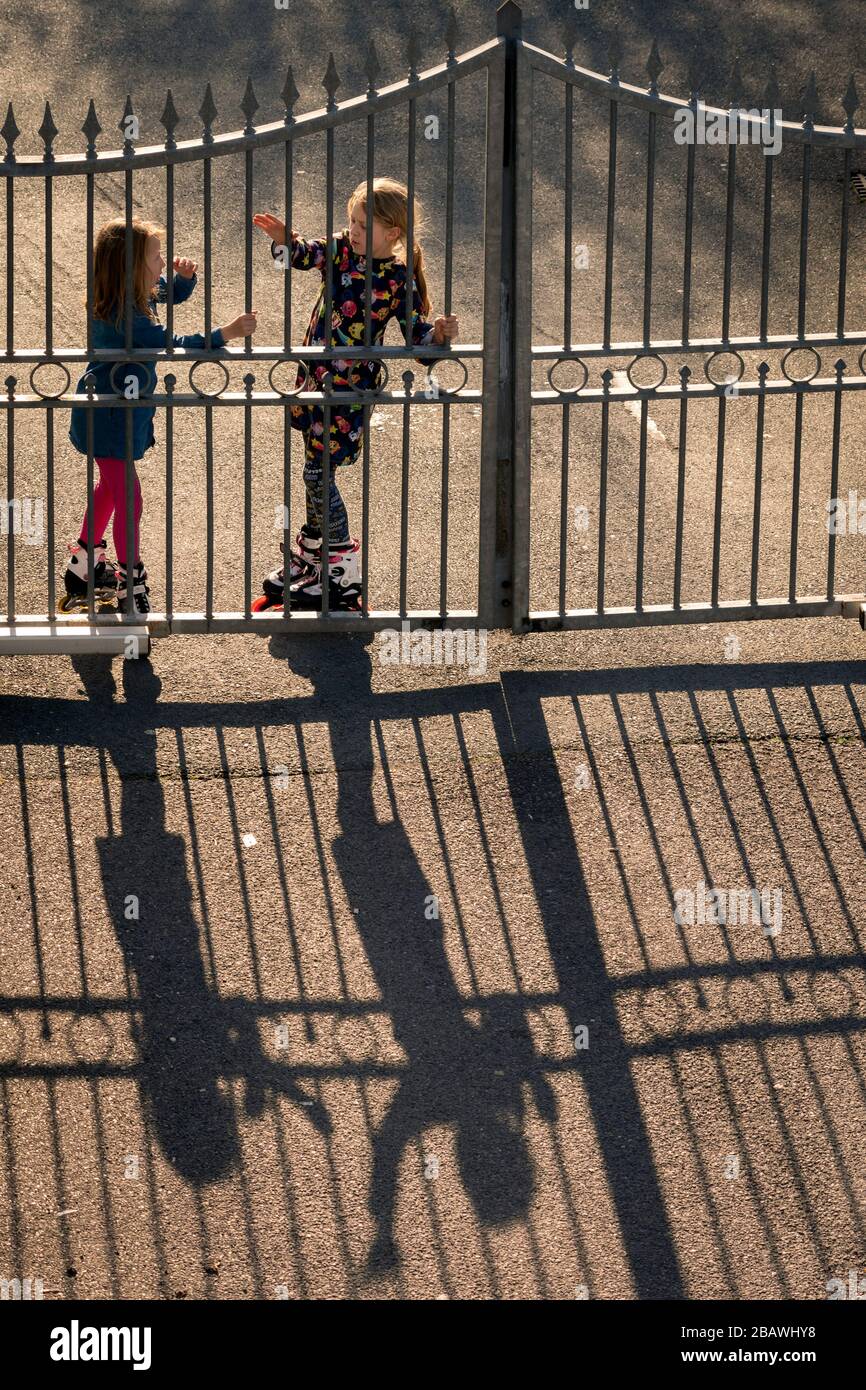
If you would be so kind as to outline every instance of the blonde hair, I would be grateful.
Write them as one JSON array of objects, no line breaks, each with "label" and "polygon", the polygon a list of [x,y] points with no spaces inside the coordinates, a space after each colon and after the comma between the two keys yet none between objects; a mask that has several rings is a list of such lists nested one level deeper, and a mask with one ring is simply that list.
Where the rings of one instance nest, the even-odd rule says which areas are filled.
[{"label": "blonde hair", "polygon": [[[373,180],[373,216],[388,226],[399,230],[401,243],[406,251],[408,265],[408,222],[409,196],[407,187],[393,178],[379,177]],[[429,315],[431,307],[424,268],[423,251],[417,234],[423,230],[422,211],[416,198],[413,234],[413,273],[422,304],[422,311],[425,317]],[[354,207],[359,206],[367,211],[367,181],[357,185],[348,201],[347,211],[350,218]]]},{"label": "blonde hair", "polygon": [[[91,311],[94,318],[119,325],[124,317],[126,306],[126,221],[122,218],[116,218],[103,225],[96,235],[93,254],[93,301]],[[135,310],[153,319],[149,304],[154,291],[146,270],[147,241],[150,237],[164,235],[164,229],[156,224],[135,219],[132,222],[133,254],[133,297]]]}]

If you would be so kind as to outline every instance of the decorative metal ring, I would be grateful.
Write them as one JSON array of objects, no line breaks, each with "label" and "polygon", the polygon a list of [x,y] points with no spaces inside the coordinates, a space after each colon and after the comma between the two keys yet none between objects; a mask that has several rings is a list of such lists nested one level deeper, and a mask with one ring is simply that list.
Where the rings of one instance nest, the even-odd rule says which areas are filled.
[{"label": "decorative metal ring", "polygon": [[[213,399],[218,397],[225,391],[229,384],[229,372],[224,362],[218,359],[211,363],[202,358],[194,363],[189,372],[189,385],[196,395],[204,399]],[[202,366],[212,364],[218,366],[224,374],[225,379],[222,386],[217,391],[209,392],[197,387],[194,379],[196,371]]]},{"label": "decorative metal ring", "polygon": [[[384,380],[380,381],[375,389],[379,392],[383,392],[387,390],[390,384],[391,374],[386,360],[381,360],[378,364],[381,371],[384,372]],[[345,394],[351,394],[356,396],[361,393],[353,388],[351,392]],[[376,403],[368,403],[373,407]],[[332,392],[332,395],[338,393]]]},{"label": "decorative metal ring", "polygon": [[[649,352],[636,354],[626,369],[626,373],[630,384],[637,390],[656,390],[664,384],[668,373],[667,365],[658,353]],[[641,386],[635,382],[632,376],[632,370],[639,361],[653,359],[659,362],[662,368],[662,374],[661,379],[650,386]]]},{"label": "decorative metal ring", "polygon": [[[71,378],[69,370],[64,363],[45,359],[36,364],[30,371],[30,385],[33,391],[42,399],[56,399],[65,394],[71,383]],[[59,391],[54,392],[41,390],[35,379],[38,372],[45,366],[57,366],[65,375],[65,383]]]},{"label": "decorative metal ring", "polygon": [[866,358],[866,348],[864,348],[858,359],[858,365],[861,375],[866,375],[866,367],[864,367],[864,358]]},{"label": "decorative metal ring", "polygon": [[[704,364],[704,373],[708,382],[719,387],[723,387],[737,383],[741,380],[745,372],[746,366],[744,359],[738,351],[731,349],[720,349],[713,352]],[[730,378],[723,381],[718,381],[712,377],[710,369],[711,365],[718,357],[736,357],[740,368],[739,372],[732,382]]]},{"label": "decorative metal ring", "polygon": [[117,386],[115,379],[116,372],[121,368],[139,368],[144,372],[148,364],[142,362],[120,361],[111,366],[109,383],[113,392],[119,396],[123,396],[123,390]]},{"label": "decorative metal ring", "polygon": [[[579,393],[587,383],[588,377],[588,368],[580,357],[574,358],[560,358],[553,362],[547,371],[547,379],[552,389],[561,395],[569,395]],[[568,388],[559,387],[553,380],[553,375],[556,370],[564,362],[571,362],[579,364],[583,371],[583,378],[579,386]]]},{"label": "decorative metal ring", "polygon": [[[815,349],[808,345],[803,345],[788,349],[781,361],[781,369],[786,378],[794,384],[805,383],[813,379],[821,368],[821,358]],[[793,354],[800,352],[811,352],[815,360],[815,369],[810,375],[802,377],[792,377],[786,369],[786,363]]]},{"label": "decorative metal ring", "polygon": [[[312,379],[312,373],[307,369],[307,389],[312,390],[318,389],[332,401],[344,397],[357,397],[362,393],[355,388],[349,389],[341,388],[335,389],[332,384],[330,392],[326,393],[324,383],[318,383]],[[390,381],[390,373],[386,360],[381,360],[378,365],[384,374],[384,380],[379,383],[376,389],[381,392],[388,388]],[[325,367],[331,367],[333,363],[325,363]],[[362,359],[344,359],[350,361],[359,361]],[[333,377],[333,372],[328,373]],[[372,405],[376,403],[366,403]]]},{"label": "decorative metal ring", "polygon": [[[469,375],[466,363],[459,357],[435,359],[427,374],[427,379],[436,385],[436,398],[459,394],[467,384]],[[463,379],[457,387],[445,387],[440,385],[434,374],[437,366],[450,361],[456,362],[463,369]]]},{"label": "decorative metal ring", "polygon": [[[268,373],[268,382],[272,390],[282,397],[292,397],[309,388],[310,371],[303,359],[294,357],[287,357],[274,362]],[[291,362],[297,362],[305,377],[303,384],[288,391],[282,391],[272,378],[277,367]]]}]

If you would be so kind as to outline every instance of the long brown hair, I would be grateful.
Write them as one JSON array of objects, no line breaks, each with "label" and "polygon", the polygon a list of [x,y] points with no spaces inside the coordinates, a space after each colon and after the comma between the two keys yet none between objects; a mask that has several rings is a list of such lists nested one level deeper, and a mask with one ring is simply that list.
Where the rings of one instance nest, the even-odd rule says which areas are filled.
[{"label": "long brown hair", "polygon": [[[389,227],[396,227],[400,233],[400,241],[407,254],[409,196],[407,187],[393,178],[379,177],[373,180],[373,216]],[[423,230],[422,210],[416,198],[413,234],[413,268],[415,281],[422,303],[422,311],[425,317],[429,315],[431,307],[424,268],[424,257],[418,233]],[[367,181],[358,184],[348,202],[347,209],[350,218],[353,207],[358,206],[367,211]]]},{"label": "long brown hair", "polygon": [[[93,302],[91,311],[94,318],[120,325],[124,317],[126,305],[126,223],[122,217],[106,222],[99,230],[96,236],[93,255]],[[146,267],[147,242],[150,237],[163,235],[163,228],[153,223],[134,219],[132,223],[133,251],[133,288],[134,310],[154,319],[148,303],[153,296],[153,285],[149,283]]]}]

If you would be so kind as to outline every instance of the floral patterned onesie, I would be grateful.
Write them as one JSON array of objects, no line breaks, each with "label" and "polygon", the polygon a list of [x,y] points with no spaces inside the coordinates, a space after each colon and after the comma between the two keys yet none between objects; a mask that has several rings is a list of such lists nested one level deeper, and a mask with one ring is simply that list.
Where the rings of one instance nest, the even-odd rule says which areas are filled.
[{"label": "floral patterned onesie", "polygon": [[[292,238],[291,263],[294,269],[319,271],[323,281],[302,343],[326,345],[325,312],[326,262],[330,259],[332,294],[332,345],[362,346],[364,342],[366,271],[366,258],[354,252],[346,230],[333,238],[331,256],[327,257],[325,239]],[[388,321],[395,317],[405,342],[407,266],[393,257],[372,259],[372,345],[382,345]],[[307,493],[307,527],[321,531],[324,445],[324,411],[320,406],[297,403],[291,407],[292,425],[304,433],[305,445],[304,479]],[[334,359],[331,363],[309,362],[312,389],[319,389],[327,370],[332,370],[334,391],[379,390],[383,376],[379,364],[356,359]],[[330,435],[330,468],[355,463],[363,446],[363,404],[331,410]],[[350,538],[345,508],[332,476],[329,510],[331,543],[340,543]],[[414,285],[411,336],[415,345],[433,342],[433,325],[424,319],[420,293]],[[303,389],[304,373],[299,368],[295,386]],[[273,244],[271,253],[276,257],[279,249]]]}]

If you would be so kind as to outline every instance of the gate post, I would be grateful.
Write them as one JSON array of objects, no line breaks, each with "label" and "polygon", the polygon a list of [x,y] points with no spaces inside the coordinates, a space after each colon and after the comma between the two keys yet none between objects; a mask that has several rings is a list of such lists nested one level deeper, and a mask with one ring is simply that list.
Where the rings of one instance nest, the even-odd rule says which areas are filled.
[{"label": "gate post", "polygon": [[523,13],[514,0],[507,0],[497,9],[497,34],[505,39],[501,61],[489,70],[487,127],[486,210],[485,214],[484,363],[479,560],[479,624],[491,628],[512,628],[514,595],[514,476],[516,417],[515,370],[515,319],[517,304],[517,252],[518,167],[517,72]]}]

